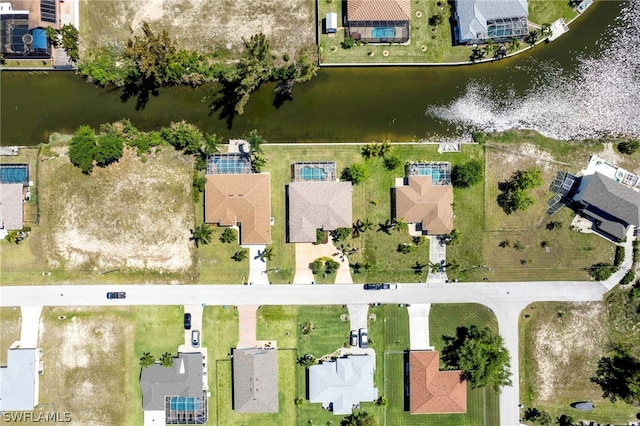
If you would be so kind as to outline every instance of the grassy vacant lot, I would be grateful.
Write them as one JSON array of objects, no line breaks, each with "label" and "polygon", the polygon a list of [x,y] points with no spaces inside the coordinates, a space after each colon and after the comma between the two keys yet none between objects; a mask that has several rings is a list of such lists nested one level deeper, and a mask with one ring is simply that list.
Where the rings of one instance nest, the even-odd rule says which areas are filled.
[{"label": "grassy vacant lot", "polygon": [[117,43],[122,45],[131,35],[130,30],[138,31],[143,21],[150,22],[152,29],[168,31],[171,37],[177,40],[179,47],[211,53],[215,52],[220,58],[235,57],[242,46],[242,40],[261,32],[266,35],[275,51],[280,55],[287,53],[293,56],[306,47],[314,44],[314,6],[311,0],[290,1],[286,0],[244,0],[222,1],[170,0],[140,0],[126,1],[120,0],[106,1],[80,0],[80,40],[83,47],[98,46]]},{"label": "grassy vacant lot", "polygon": [[[178,307],[136,307],[132,308],[112,308],[105,310],[86,308],[81,309],[65,308],[45,308],[42,313],[39,343],[44,355],[44,373],[40,378],[40,403],[53,403],[56,411],[69,411],[74,421],[80,424],[138,424],[142,423],[141,394],[139,383],[140,368],[138,359],[143,352],[149,352],[157,358],[164,352],[176,353],[177,345],[182,342],[181,311]],[[59,316],[67,318],[60,321]]]},{"label": "grassy vacant lot", "polygon": [[21,319],[21,313],[20,308],[14,307],[5,307],[0,309],[0,366],[7,366],[7,351],[12,343],[20,339]]},{"label": "grassy vacant lot", "polygon": [[[448,6],[438,7],[436,1],[430,0],[417,0],[411,2],[410,41],[406,44],[399,44],[367,45],[355,46],[350,49],[342,49],[341,44],[349,28],[338,29],[334,37],[330,37],[320,31],[319,37],[322,63],[361,63],[365,64],[388,63],[424,63],[447,62],[463,62],[468,61],[471,54],[471,48],[464,46],[453,46],[452,33],[449,22],[450,10]],[[336,1],[317,0],[319,9],[318,18],[318,28],[324,28],[323,23],[327,12],[337,12],[339,25],[341,21],[341,16],[347,12],[342,10],[344,2]],[[443,21],[440,25],[434,26],[429,25],[430,16],[442,13]],[[382,54],[385,50],[389,53],[387,57]]]},{"label": "grassy vacant lot", "polygon": [[569,6],[569,2],[564,0],[538,0],[529,2],[529,13],[528,20],[539,25],[546,23],[551,23],[560,18],[564,18],[565,22],[567,22],[578,14],[575,10]]},{"label": "grassy vacant lot", "polygon": [[[564,413],[571,415],[576,421],[585,420],[608,424],[626,424],[635,419],[638,408],[622,402],[613,403],[602,398],[601,388],[589,381],[596,369],[597,360],[606,353],[608,339],[606,326],[608,313],[604,303],[536,303],[529,306],[520,318],[521,384],[521,399],[525,407],[535,407],[547,411],[555,418]],[[569,404],[581,401],[592,401],[596,407],[592,412],[584,412],[571,408]],[[636,333],[635,345],[639,344]]]},{"label": "grassy vacant lot", "polygon": [[[424,264],[428,263],[428,244],[421,245],[416,253],[400,254],[395,250],[400,242],[411,243],[411,237],[405,232],[400,233],[392,230],[387,234],[380,225],[390,219],[391,209],[390,192],[396,177],[404,177],[403,167],[390,171],[386,170],[381,159],[364,160],[361,155],[361,146],[301,146],[293,145],[285,147],[267,145],[264,150],[270,158],[265,170],[272,174],[272,216],[277,219],[272,233],[275,256],[269,267],[279,267],[280,273],[272,278],[277,282],[288,282],[292,280],[294,268],[294,246],[286,243],[285,202],[285,186],[291,181],[291,164],[300,161],[336,161],[338,174],[346,167],[354,163],[364,163],[370,171],[370,176],[364,183],[354,186],[353,199],[353,221],[369,219],[374,225],[372,230],[367,231],[358,238],[348,238],[346,242],[359,251],[348,258],[351,263],[358,262],[371,264],[371,270],[353,276],[355,282],[397,281],[406,282],[426,280],[426,268],[422,275],[416,275],[411,267],[417,262]],[[393,152],[403,161],[450,161],[454,163],[464,161],[470,158],[481,158],[482,148],[475,145],[468,145],[463,148],[465,154],[438,154],[436,145],[396,145]],[[472,207],[456,209],[456,226],[472,229],[477,225],[482,211],[482,186],[462,192],[455,191],[456,206],[462,206],[468,202],[470,206],[480,205],[479,212]],[[471,253],[477,250],[467,245],[461,252],[467,250]]]}]

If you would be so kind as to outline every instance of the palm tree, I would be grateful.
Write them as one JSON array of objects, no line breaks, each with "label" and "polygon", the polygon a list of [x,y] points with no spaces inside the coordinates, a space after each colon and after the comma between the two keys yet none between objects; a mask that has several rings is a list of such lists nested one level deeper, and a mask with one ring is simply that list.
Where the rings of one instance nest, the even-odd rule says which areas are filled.
[{"label": "palm tree", "polygon": [[215,134],[208,135],[204,140],[203,154],[206,156],[211,155],[219,151],[219,145],[221,145],[223,141],[221,137],[220,137]]},{"label": "palm tree", "polygon": [[266,260],[271,261],[273,256],[273,247],[269,247],[271,246],[267,247],[263,251],[259,253],[259,256],[260,260],[264,261]]},{"label": "palm tree", "polygon": [[199,224],[195,229],[191,230],[192,235],[191,240],[193,240],[197,248],[201,244],[205,245],[211,243],[212,232],[211,228],[205,223]]},{"label": "palm tree", "polygon": [[365,219],[362,223],[363,230],[365,231],[372,230],[373,226],[373,222],[371,222],[369,218],[365,218]]},{"label": "palm tree", "polygon": [[490,38],[486,40],[486,44],[484,50],[485,48],[486,53],[490,55],[495,52],[496,48],[496,44],[494,42],[492,38]]},{"label": "palm tree", "polygon": [[512,38],[509,44],[508,50],[511,52],[515,51],[519,48],[520,44],[519,40],[515,37],[512,37]]},{"label": "palm tree", "polygon": [[173,358],[171,354],[167,352],[161,356],[160,361],[162,366],[167,368],[172,366],[173,364]]},{"label": "palm tree", "polygon": [[472,53],[469,59],[473,62],[483,59],[486,54],[485,50],[481,49],[477,46],[473,48]]},{"label": "palm tree", "polygon": [[551,25],[548,23],[543,23],[541,27],[541,28],[540,32],[543,37],[550,36],[552,35]]},{"label": "palm tree", "polygon": [[404,232],[408,230],[408,224],[402,219],[404,218],[396,218],[395,221],[393,228],[398,232]]},{"label": "palm tree", "polygon": [[140,363],[142,367],[146,367],[155,363],[155,359],[149,352],[145,352],[141,358],[140,359]]},{"label": "palm tree", "polygon": [[380,146],[379,152],[379,156],[383,156],[383,157],[391,153],[393,148],[392,147],[390,142],[388,139],[384,139],[381,145]]},{"label": "palm tree", "polygon": [[251,150],[251,154],[262,154],[263,152],[261,145],[266,142],[263,137],[258,134],[256,129],[250,131],[247,137],[247,142],[249,143]]},{"label": "palm tree", "polygon": [[231,243],[237,240],[237,234],[234,228],[227,228],[222,234],[220,238],[220,241],[224,243]]},{"label": "palm tree", "polygon": [[537,30],[533,30],[529,32],[529,33],[525,38],[524,40],[532,46],[535,45],[538,40],[539,34]]},{"label": "palm tree", "polygon": [[246,259],[247,257],[247,250],[242,250],[237,252],[231,257],[234,261],[239,262],[240,262]]},{"label": "palm tree", "polygon": [[414,270],[414,274],[419,275],[423,274],[422,273],[423,268],[428,265],[419,263],[417,260],[415,264],[410,268]]}]

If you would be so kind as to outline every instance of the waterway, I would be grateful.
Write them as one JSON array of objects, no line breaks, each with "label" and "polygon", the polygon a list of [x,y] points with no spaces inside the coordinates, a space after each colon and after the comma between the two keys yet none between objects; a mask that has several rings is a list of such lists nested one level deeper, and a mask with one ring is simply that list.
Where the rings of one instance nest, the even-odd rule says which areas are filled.
[{"label": "waterway", "polygon": [[[254,93],[242,116],[234,117],[231,122],[210,107],[218,87],[214,85],[197,88],[175,87],[162,89],[142,108],[137,108],[135,98],[122,102],[120,89],[103,89],[88,83],[79,76],[68,72],[30,73],[24,72],[0,72],[0,145],[34,145],[45,141],[51,132],[71,131],[83,123],[93,126],[127,117],[141,129],[157,129],[173,121],[186,120],[195,124],[208,133],[216,133],[225,137],[237,137],[255,128],[270,142],[296,142],[307,141],[330,142],[368,141],[386,138],[396,141],[458,135],[470,126],[482,128],[482,122],[466,122],[457,102],[481,87],[485,103],[497,99],[519,99],[546,84],[549,79],[573,74],[581,66],[578,57],[596,57],[610,46],[607,35],[617,24],[616,18],[628,2],[598,1],[559,39],[546,45],[542,45],[515,57],[492,63],[453,67],[357,67],[323,68],[311,82],[294,86],[292,99],[275,107],[273,85],[267,84]],[[471,108],[468,114],[479,114],[483,111]]]}]

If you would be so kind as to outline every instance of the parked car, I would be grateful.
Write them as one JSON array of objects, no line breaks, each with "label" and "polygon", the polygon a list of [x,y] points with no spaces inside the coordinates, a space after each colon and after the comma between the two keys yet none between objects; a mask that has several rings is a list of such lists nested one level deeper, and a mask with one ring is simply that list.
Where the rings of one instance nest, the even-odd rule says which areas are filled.
[{"label": "parked car", "polygon": [[185,313],[184,316],[184,329],[186,330],[190,330],[191,328],[191,314],[189,313]]},{"label": "parked car", "polygon": [[126,297],[126,292],[108,292],[107,295],[107,299],[125,299]]},{"label": "parked car", "polygon": [[364,349],[368,348],[368,337],[367,330],[363,328],[362,327],[359,331],[359,346]]},{"label": "parked car", "polygon": [[377,284],[364,284],[364,290],[379,290],[381,287],[381,285],[376,283]]},{"label": "parked car", "polygon": [[192,347],[197,348],[200,346],[200,331],[198,330],[193,330],[192,333]]},{"label": "parked car", "polygon": [[398,288],[398,286],[397,284],[393,284],[385,283],[383,284],[382,285],[382,289],[389,290],[387,289],[391,289],[394,290]]},{"label": "parked car", "polygon": [[358,332],[355,330],[351,330],[350,337],[350,345],[353,346],[358,346]]}]

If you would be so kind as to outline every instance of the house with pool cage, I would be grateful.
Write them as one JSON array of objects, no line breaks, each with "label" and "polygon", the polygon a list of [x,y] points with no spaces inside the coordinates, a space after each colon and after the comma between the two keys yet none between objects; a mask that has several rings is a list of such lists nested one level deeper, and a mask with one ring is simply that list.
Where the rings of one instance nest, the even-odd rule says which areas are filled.
[{"label": "house with pool cage", "polygon": [[409,225],[411,234],[420,235],[445,235],[451,233],[453,229],[453,189],[451,179],[451,164],[446,162],[427,162],[423,163],[410,163],[405,166],[405,177],[396,179],[396,186],[392,190],[392,214],[394,218],[402,219]]},{"label": "house with pool cage", "polygon": [[483,44],[490,38],[495,42],[509,41],[514,37],[520,39],[524,38],[528,33],[528,0],[455,0],[453,14],[456,22],[456,26],[453,32],[459,44]]},{"label": "house with pool cage", "polygon": [[411,15],[411,0],[346,0],[346,18],[349,36],[355,40],[371,43],[406,43],[409,39],[409,26]]},{"label": "house with pool cage", "polygon": [[59,30],[59,2],[55,0],[12,0],[5,2],[0,2],[0,51],[7,59],[49,59],[51,55],[51,49],[47,40],[45,28],[49,26]]}]

